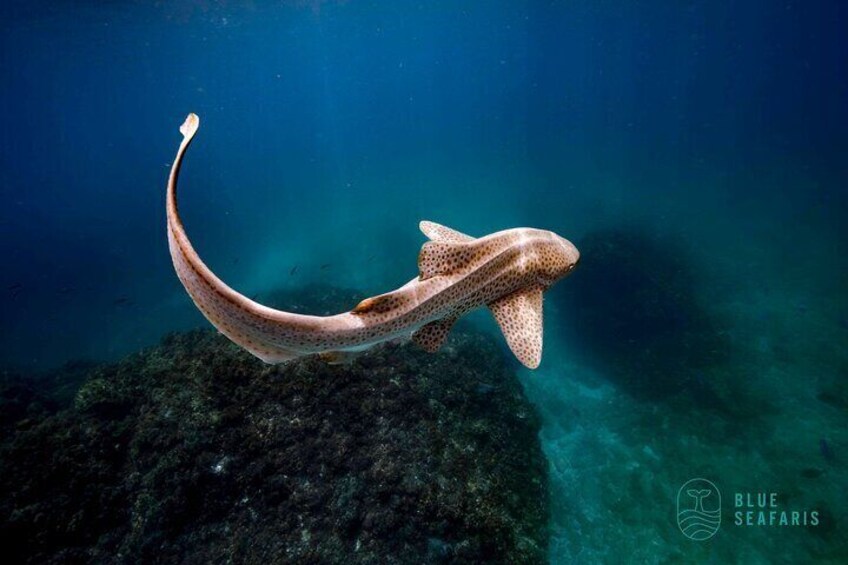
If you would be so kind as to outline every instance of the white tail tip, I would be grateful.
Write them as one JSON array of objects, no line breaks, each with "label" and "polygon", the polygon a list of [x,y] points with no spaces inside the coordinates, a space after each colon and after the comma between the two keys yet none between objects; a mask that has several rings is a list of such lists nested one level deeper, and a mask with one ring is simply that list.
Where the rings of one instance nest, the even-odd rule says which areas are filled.
[{"label": "white tail tip", "polygon": [[191,139],[195,134],[199,126],[199,118],[195,113],[190,113],[187,117],[184,122],[180,127],[180,131],[185,139]]}]

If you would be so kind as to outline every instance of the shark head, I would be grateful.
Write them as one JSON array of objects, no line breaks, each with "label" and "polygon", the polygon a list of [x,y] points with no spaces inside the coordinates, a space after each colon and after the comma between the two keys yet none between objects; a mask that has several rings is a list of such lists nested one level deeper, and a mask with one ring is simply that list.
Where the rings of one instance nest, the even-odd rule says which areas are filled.
[{"label": "shark head", "polygon": [[539,230],[540,234],[536,236],[544,242],[538,251],[539,259],[536,263],[537,277],[542,286],[546,288],[571,274],[579,262],[580,254],[576,246],[566,239],[553,232]]},{"label": "shark head", "polygon": [[[486,305],[492,312],[505,337],[510,348],[522,364],[531,369],[538,367],[541,360],[543,325],[542,315],[544,291],[574,270],[580,259],[580,253],[571,242],[550,231],[532,228],[516,228],[505,230],[477,239],[442,225],[423,220],[419,228],[431,240],[424,245],[419,256],[420,281],[424,282],[440,276],[453,278],[451,285],[462,279],[466,294],[476,299],[470,303],[458,301],[451,313],[425,325],[413,335],[413,340],[430,352],[437,350],[444,340],[457,315],[477,306]],[[372,309],[374,299],[368,299],[360,306],[364,309]]]}]

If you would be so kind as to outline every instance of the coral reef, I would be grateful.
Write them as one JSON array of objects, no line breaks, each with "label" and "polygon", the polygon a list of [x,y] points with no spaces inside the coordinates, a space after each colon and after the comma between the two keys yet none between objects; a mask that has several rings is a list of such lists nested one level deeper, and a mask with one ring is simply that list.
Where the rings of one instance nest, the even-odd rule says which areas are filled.
[{"label": "coral reef", "polygon": [[538,440],[539,421],[498,349],[488,338],[457,333],[437,356],[421,352],[411,344],[388,344],[366,353],[348,365],[328,365],[311,357],[275,367],[267,367],[210,330],[170,335],[159,345],[114,364],[87,368],[84,382],[68,406],[10,385],[2,399],[18,407],[13,416],[6,412],[0,458],[1,517],[0,536],[7,556],[17,562],[270,562],[335,563],[542,562],[546,553],[548,515],[546,466]]}]

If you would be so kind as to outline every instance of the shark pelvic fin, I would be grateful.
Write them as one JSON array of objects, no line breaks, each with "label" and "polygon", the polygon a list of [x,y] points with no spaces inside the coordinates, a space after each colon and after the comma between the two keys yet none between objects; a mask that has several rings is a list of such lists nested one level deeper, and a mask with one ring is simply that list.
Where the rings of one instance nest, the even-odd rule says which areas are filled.
[{"label": "shark pelvic fin", "polygon": [[541,360],[543,340],[543,298],[541,289],[530,289],[509,295],[489,304],[495,319],[502,331],[511,350],[522,364],[531,369],[537,368]]},{"label": "shark pelvic fin", "polygon": [[428,221],[420,221],[419,228],[425,236],[434,241],[453,242],[465,242],[474,241],[473,237],[467,235],[437,223]]},{"label": "shark pelvic fin", "polygon": [[422,281],[438,275],[450,274],[467,265],[472,260],[475,249],[466,243],[435,241],[425,242],[418,256],[419,277]]},{"label": "shark pelvic fin", "polygon": [[417,330],[412,337],[412,341],[429,353],[433,353],[439,350],[446,340],[450,331],[456,320],[455,318],[446,318],[428,323]]}]

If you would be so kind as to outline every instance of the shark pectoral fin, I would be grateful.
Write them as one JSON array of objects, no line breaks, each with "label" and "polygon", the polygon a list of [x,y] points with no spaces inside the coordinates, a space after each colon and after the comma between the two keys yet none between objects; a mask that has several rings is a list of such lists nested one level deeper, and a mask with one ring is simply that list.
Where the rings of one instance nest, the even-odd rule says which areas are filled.
[{"label": "shark pectoral fin", "polygon": [[446,318],[428,323],[417,330],[412,337],[412,341],[429,353],[433,353],[439,350],[446,340],[449,333],[456,320],[455,318]]},{"label": "shark pectoral fin", "polygon": [[471,260],[475,251],[474,247],[466,243],[456,242],[430,241],[423,245],[418,257],[419,275],[420,280],[425,280],[438,275],[450,274],[467,265]]},{"label": "shark pectoral fin", "polygon": [[428,221],[420,221],[419,228],[425,236],[434,241],[453,242],[465,242],[474,241],[473,237],[467,235],[437,223]]},{"label": "shark pectoral fin", "polygon": [[502,331],[511,350],[522,364],[531,369],[537,368],[541,360],[543,340],[543,298],[541,289],[532,289],[513,293],[488,305]]}]

